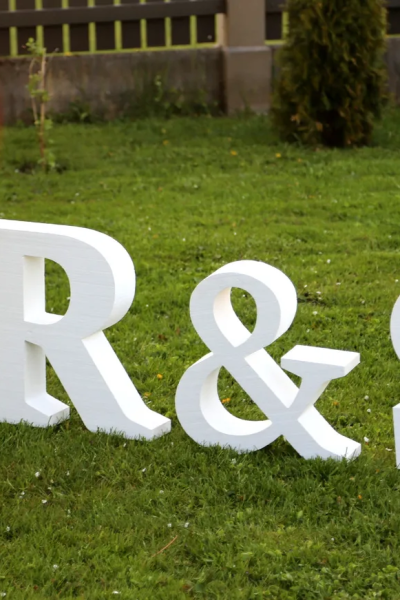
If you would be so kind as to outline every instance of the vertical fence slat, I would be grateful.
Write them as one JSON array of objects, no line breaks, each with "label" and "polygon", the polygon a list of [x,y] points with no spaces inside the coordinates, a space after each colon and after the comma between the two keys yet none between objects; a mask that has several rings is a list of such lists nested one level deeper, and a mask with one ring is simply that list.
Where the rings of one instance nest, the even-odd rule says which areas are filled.
[{"label": "vertical fence slat", "polygon": [[[80,25],[80,24],[69,25],[70,48],[71,52],[82,52],[89,51],[89,28],[87,24]],[[69,7],[84,7],[88,6],[87,0],[69,0]]]},{"label": "vertical fence slat", "polygon": [[206,15],[197,17],[197,44],[206,43],[214,43],[216,40],[216,22],[215,15]]},{"label": "vertical fence slat", "polygon": [[[191,28],[190,17],[177,17],[171,19],[171,39],[172,45],[190,45],[191,39]],[[169,0],[173,2],[178,0]]]},{"label": "vertical fence slat", "polygon": [[[18,47],[17,51],[19,55],[28,54],[28,51],[25,46],[27,42],[30,38],[36,39],[36,27],[24,27],[18,28],[17,33],[17,41]],[[35,0],[16,0],[16,10],[20,11],[25,10],[31,10],[36,8],[35,4]]]},{"label": "vertical fence slat", "polygon": [[[122,35],[122,49],[132,49],[141,48],[141,25],[140,21],[123,21],[121,25]],[[122,0],[120,4],[138,4],[140,0]]]},{"label": "vertical fence slat", "polygon": [[[10,47],[10,33],[9,29],[0,29],[0,56],[7,56],[11,54]],[[0,0],[0,11],[8,11],[9,7],[8,4],[8,0]]]},{"label": "vertical fence slat", "polygon": [[[47,26],[43,27],[43,40],[44,46],[47,50],[48,53],[52,53],[56,52],[63,53],[63,28],[61,24],[56,26]],[[44,9],[57,8],[62,8],[62,0],[42,0],[43,6]]]},{"label": "vertical fence slat", "polygon": [[[115,50],[115,22],[106,22],[104,23],[96,23],[96,50]],[[113,4],[112,0],[96,0],[96,6],[100,6]]]},{"label": "vertical fence slat", "polygon": [[266,38],[269,42],[269,40],[278,40],[282,39],[283,25],[283,18],[282,13],[267,13],[266,22]]},{"label": "vertical fence slat", "polygon": [[[146,22],[147,29],[147,47],[162,47],[166,46],[166,30],[165,19],[153,19]],[[148,3],[154,2],[158,2],[161,0],[147,0]]]},{"label": "vertical fence slat", "polygon": [[388,21],[389,29],[388,31],[389,35],[399,35],[400,33],[400,8],[393,8],[388,10]]}]

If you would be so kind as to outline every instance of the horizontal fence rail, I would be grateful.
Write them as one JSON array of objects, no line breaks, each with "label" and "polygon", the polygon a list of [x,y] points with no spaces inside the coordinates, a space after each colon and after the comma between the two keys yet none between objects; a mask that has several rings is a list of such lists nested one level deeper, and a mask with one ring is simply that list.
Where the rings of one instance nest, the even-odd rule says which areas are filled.
[{"label": "horizontal fence rail", "polygon": [[[88,52],[188,46],[217,43],[216,15],[226,13],[226,0],[173,0],[167,1],[149,0],[0,0],[0,56],[27,54],[26,44],[29,38],[35,38],[46,47],[49,53]],[[271,43],[284,39],[288,24],[284,0],[266,0],[266,40]],[[387,0],[389,35],[400,35],[400,0]]]},{"label": "horizontal fence rail", "polygon": [[68,8],[58,8],[39,10],[12,11],[0,14],[1,27],[21,27],[72,24],[82,24],[112,21],[134,21],[196,16],[215,15],[225,12],[225,0],[180,0],[166,3],[160,2],[153,4],[121,5],[115,5]]},{"label": "horizontal fence rail", "polygon": [[39,39],[50,53],[57,51],[62,53],[153,48],[191,45],[216,43],[216,15],[226,12],[226,0],[171,0],[167,2],[156,0],[121,0],[116,3],[111,0],[0,0],[0,56],[27,54],[25,46],[29,38]]},{"label": "horizontal fence rail", "polygon": [[[288,23],[286,19],[285,8],[285,4],[284,0],[266,0],[267,9],[266,34],[267,41],[276,41],[284,39],[288,27]],[[386,0],[385,4],[388,11],[388,35],[400,35],[400,0]]]}]

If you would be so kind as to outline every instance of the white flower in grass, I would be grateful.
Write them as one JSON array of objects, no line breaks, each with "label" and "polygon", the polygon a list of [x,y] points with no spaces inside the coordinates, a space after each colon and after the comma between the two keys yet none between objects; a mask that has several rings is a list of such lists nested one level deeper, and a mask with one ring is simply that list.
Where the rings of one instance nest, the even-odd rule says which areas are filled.
[{"label": "white flower in grass", "polygon": [[388,448],[386,448],[386,451],[390,452],[394,451],[392,449]]},{"label": "white flower in grass", "polygon": [[53,564],[53,569],[56,570],[60,567],[56,564]]},{"label": "white flower in grass", "polygon": [[368,437],[364,437],[364,441],[365,443],[369,443],[369,441],[370,441]]},{"label": "white flower in grass", "polygon": [[186,522],[184,526],[186,528],[190,527],[189,526],[189,522]]},{"label": "white flower in grass", "polygon": [[318,315],[318,311],[313,311],[313,315],[315,316]]},{"label": "white flower in grass", "polygon": [[168,523],[167,527],[168,526],[170,529],[172,527],[172,523]]},{"label": "white flower in grass", "polygon": [[121,592],[116,590],[115,590],[111,593],[114,594],[121,594]]},{"label": "white flower in grass", "polygon": [[164,490],[160,490],[159,494],[160,492],[160,494],[164,494]]},{"label": "white flower in grass", "polygon": [[145,467],[144,469],[143,467],[142,472],[145,473],[147,469]]},{"label": "white flower in grass", "polygon": [[47,500],[45,499],[43,499],[42,502],[42,504],[47,504]]},{"label": "white flower in grass", "polygon": [[6,528],[6,532],[10,532],[11,529],[10,526],[7,526]]},{"label": "white flower in grass", "polygon": [[328,259],[327,262],[327,264],[331,264],[331,259]]},{"label": "white flower in grass", "polygon": [[366,410],[368,411],[366,412],[371,413],[371,409],[370,408]]},{"label": "white flower in grass", "polygon": [[369,396],[367,394],[364,398],[365,400],[369,400]]},{"label": "white flower in grass", "polygon": [[38,478],[39,478],[41,474],[40,471],[39,471],[35,473],[35,477]]}]

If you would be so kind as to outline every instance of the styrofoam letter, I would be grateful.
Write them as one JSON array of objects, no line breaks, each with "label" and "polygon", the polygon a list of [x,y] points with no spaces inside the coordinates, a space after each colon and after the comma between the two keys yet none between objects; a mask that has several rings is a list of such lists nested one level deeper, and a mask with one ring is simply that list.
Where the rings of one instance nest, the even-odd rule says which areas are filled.
[{"label": "styrofoam letter", "polygon": [[[176,396],[177,415],[185,431],[199,444],[228,446],[242,452],[260,449],[283,435],[304,458],[352,458],[361,452],[360,444],[337,433],[313,406],[332,379],[344,377],[359,363],[360,354],[320,348],[297,346],[282,358],[282,366],[303,378],[299,389],[263,348],[278,339],[291,325],[297,310],[297,300],[294,286],[282,272],[266,264],[253,261],[241,261],[224,266],[199,284],[192,295],[190,309],[193,324],[199,335],[212,352],[190,367],[181,379]],[[245,421],[230,414],[219,400],[217,388],[219,370],[223,365],[270,420],[265,421]],[[243,288],[253,296],[257,307],[257,321],[253,334],[248,331],[234,313],[230,299],[231,287]]]},{"label": "styrofoam letter", "polygon": [[[391,326],[390,324],[392,342],[396,353],[400,359],[400,297],[399,297],[394,307],[391,318]],[[400,470],[400,403],[393,408],[394,426],[395,439],[396,455],[396,465]]]},{"label": "styrofoam letter", "polygon": [[[135,293],[135,274],[133,264],[126,250],[115,240],[98,232],[82,228],[0,220],[0,421],[17,423],[22,420],[37,426],[45,426],[59,422],[70,415],[68,406],[47,394],[45,356],[49,360],[88,429],[119,432],[130,438],[153,438],[170,430],[170,420],[150,410],[144,403],[103,333],[104,329],[118,322],[128,311]],[[69,307],[64,317],[45,312],[45,287],[44,258],[50,259],[62,266],[69,278],[71,293]]]}]

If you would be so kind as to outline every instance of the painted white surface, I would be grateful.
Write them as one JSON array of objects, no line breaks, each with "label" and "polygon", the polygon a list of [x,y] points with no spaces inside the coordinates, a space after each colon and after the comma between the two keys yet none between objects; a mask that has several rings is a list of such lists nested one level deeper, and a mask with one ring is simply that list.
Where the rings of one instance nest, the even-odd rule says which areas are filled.
[{"label": "painted white surface", "polygon": [[[282,367],[302,377],[300,390],[264,349],[287,331],[292,323],[297,309],[296,291],[289,278],[273,266],[253,261],[240,261],[223,267],[201,282],[192,294],[190,312],[194,327],[201,338],[212,352],[190,367],[181,379],[176,396],[177,415],[184,430],[199,444],[229,446],[241,452],[257,450],[264,447],[283,435],[304,458],[353,458],[361,452],[360,444],[337,433],[313,406],[331,380],[346,376],[361,361],[358,353],[297,346],[282,358]],[[217,387],[219,370],[223,365],[269,419],[265,421],[248,421],[237,418],[227,411],[219,399]],[[231,304],[230,297],[232,287],[244,289],[253,296],[257,307],[257,321],[253,333],[249,332],[237,317]]]},{"label": "painted white surface", "polygon": [[[23,420],[36,426],[47,426],[69,417],[69,407],[46,393],[45,355],[49,360],[88,429],[92,431],[120,432],[129,438],[151,438],[170,431],[170,420],[152,411],[145,405],[102,331],[118,322],[128,311],[135,293],[135,274],[133,264],[127,252],[118,242],[103,234],[83,228],[0,220],[0,421],[17,423]],[[71,291],[70,304],[65,317],[45,312],[44,258],[51,259],[63,267],[69,279]]]},{"label": "painted white surface", "polygon": [[[400,359],[400,296],[394,307],[391,318],[390,328],[392,341],[396,354]],[[399,469],[400,467],[400,404],[398,404],[393,409],[396,455],[396,464]]]}]

